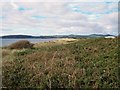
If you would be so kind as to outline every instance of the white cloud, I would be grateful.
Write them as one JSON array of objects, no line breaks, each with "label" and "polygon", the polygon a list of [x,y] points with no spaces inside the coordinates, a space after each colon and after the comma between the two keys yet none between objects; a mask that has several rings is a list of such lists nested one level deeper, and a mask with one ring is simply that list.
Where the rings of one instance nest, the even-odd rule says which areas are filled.
[{"label": "white cloud", "polygon": [[[84,34],[101,33],[105,34],[109,33],[112,34],[116,34],[117,32],[117,16],[118,12],[115,10],[117,7],[117,3],[105,4],[107,3],[97,3],[93,4],[87,3],[72,3],[66,2],[68,3],[62,2],[53,2],[55,3],[47,2],[36,2],[38,3],[32,2],[13,2],[9,3],[5,3],[0,5],[3,9],[2,15],[4,16],[2,24],[3,27],[1,27],[3,31],[3,35],[8,34],[25,34],[42,35],[61,34]],[[71,9],[76,8],[81,11],[76,12],[73,10]],[[105,12],[109,11],[109,13],[107,13]],[[34,19],[33,17],[34,15]]]},{"label": "white cloud", "polygon": [[12,1],[14,0],[11,1],[11,5],[14,9],[18,9],[19,8],[18,5],[14,4],[16,3]]}]

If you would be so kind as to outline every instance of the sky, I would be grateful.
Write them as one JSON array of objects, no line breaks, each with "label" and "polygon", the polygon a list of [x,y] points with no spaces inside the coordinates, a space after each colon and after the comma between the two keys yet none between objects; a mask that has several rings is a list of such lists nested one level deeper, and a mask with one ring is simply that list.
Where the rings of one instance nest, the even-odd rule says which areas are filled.
[{"label": "sky", "polygon": [[25,35],[32,35],[36,36],[43,35],[68,35],[72,34],[79,35],[100,34],[108,34],[117,35],[118,33],[118,3],[116,2],[16,2],[10,1],[12,2],[4,2],[0,3],[1,12],[0,17],[0,29],[2,32],[0,35],[0,36],[7,35],[14,35],[18,34]]}]

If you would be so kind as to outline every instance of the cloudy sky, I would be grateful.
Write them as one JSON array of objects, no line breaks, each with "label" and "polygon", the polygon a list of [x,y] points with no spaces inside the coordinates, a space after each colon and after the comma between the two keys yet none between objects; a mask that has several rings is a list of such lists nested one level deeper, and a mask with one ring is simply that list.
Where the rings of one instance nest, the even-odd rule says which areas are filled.
[{"label": "cloudy sky", "polygon": [[117,35],[118,33],[118,28],[117,30],[118,24],[118,3],[116,2],[7,2],[3,3],[0,3],[0,8],[2,8],[2,14],[0,14],[0,19],[2,26],[0,26],[0,30],[2,30],[2,34],[0,34],[1,35],[12,35],[17,34],[34,35],[38,35],[36,36],[43,35],[64,35],[75,34],[79,35],[90,34],[110,34]]}]

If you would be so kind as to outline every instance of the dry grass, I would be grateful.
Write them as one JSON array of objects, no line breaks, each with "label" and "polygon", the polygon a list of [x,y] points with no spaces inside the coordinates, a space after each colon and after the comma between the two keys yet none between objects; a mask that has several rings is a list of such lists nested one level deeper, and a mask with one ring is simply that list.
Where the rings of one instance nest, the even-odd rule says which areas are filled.
[{"label": "dry grass", "polygon": [[9,53],[12,51],[5,49],[3,49],[2,52],[2,57],[4,57],[11,54]]},{"label": "dry grass", "polygon": [[56,40],[47,42],[41,42],[34,45],[34,47],[38,48],[41,47],[53,46],[58,45],[62,45],[72,43],[78,40],[76,39],[64,38]]}]

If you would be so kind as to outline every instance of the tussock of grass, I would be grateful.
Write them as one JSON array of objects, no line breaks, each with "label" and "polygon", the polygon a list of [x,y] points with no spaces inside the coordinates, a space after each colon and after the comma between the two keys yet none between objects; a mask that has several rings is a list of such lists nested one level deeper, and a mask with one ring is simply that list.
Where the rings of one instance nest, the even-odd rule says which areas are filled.
[{"label": "tussock of grass", "polygon": [[[4,57],[3,58],[3,86],[6,87],[32,87],[45,89],[48,88],[118,88],[119,79],[118,78],[118,64],[117,39],[107,39],[99,38],[97,39],[80,39],[71,43],[72,42],[68,42],[64,44],[58,44],[51,42],[47,43],[47,47],[43,45],[42,47],[38,45],[36,48],[32,49],[26,49],[18,51],[17,51],[13,54],[8,54]],[[13,61],[5,60],[6,56],[11,56],[14,55]]]}]

